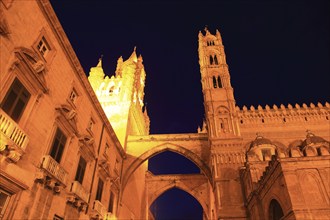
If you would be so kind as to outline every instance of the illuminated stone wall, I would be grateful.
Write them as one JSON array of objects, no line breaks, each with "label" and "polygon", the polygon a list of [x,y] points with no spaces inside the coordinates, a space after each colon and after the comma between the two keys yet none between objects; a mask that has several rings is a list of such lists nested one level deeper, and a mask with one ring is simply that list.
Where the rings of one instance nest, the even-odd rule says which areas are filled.
[{"label": "illuminated stone wall", "polygon": [[[0,99],[0,190],[3,200],[0,218],[5,219],[121,219],[154,219],[149,209],[152,202],[166,190],[176,187],[188,192],[202,204],[204,219],[274,219],[280,215],[285,219],[328,219],[330,211],[329,187],[330,177],[329,124],[330,110],[329,103],[303,104],[242,108],[236,106],[224,49],[219,30],[213,35],[207,29],[198,35],[198,49],[206,116],[202,129],[190,134],[149,134],[150,120],[144,105],[145,72],[141,55],[137,56],[135,47],[129,59],[119,58],[114,74],[104,73],[101,58],[96,66],[91,68],[87,78],[48,0],[29,1],[3,0],[0,4],[0,31],[1,49],[0,72],[1,76]],[[184,174],[156,176],[147,172],[148,159],[164,151],[170,151],[183,155],[197,165],[202,172],[197,175]],[[9,94],[19,87],[26,107],[17,107],[21,112],[12,109],[16,102],[9,102]],[[77,171],[83,166],[80,157],[86,162],[84,178]],[[99,179],[103,180],[103,191],[100,190]],[[109,207],[112,192],[113,196],[113,208]]]}]

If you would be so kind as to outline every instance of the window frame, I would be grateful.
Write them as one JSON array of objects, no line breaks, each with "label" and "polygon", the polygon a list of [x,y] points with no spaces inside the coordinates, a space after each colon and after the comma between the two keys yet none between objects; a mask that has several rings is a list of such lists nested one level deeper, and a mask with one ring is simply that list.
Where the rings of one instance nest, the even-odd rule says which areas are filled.
[{"label": "window frame", "polygon": [[[27,89],[23,82],[16,77],[15,77],[8,89],[0,105],[1,109],[16,122],[19,122],[27,107],[29,102],[30,101],[32,96],[31,92]],[[19,101],[22,100],[22,96],[24,93],[28,93],[27,96],[26,100],[24,101],[23,105],[19,111],[20,111],[16,117],[16,118],[13,117],[15,113]],[[16,96],[14,97],[14,101],[10,100],[9,98],[12,93],[13,92]],[[14,85],[16,82],[16,87],[19,86],[18,91],[15,91],[15,87]],[[9,110],[3,107],[7,105],[9,106]],[[15,92],[17,93],[19,94],[15,94]]]},{"label": "window frame", "polygon": [[97,200],[101,202],[103,192],[104,186],[104,181],[99,177],[98,183],[97,186],[97,190],[95,196],[95,200]]},{"label": "window frame", "polygon": [[8,196],[7,197],[5,201],[3,206],[1,207],[0,205],[0,219],[2,219],[4,217],[5,213],[6,210],[10,202],[13,195],[13,194],[1,188],[0,189],[0,194],[4,194]]},{"label": "window frame", "polygon": [[108,212],[112,213],[112,214],[114,213],[114,209],[115,201],[116,197],[114,192],[110,190],[109,202],[108,207]]},{"label": "window frame", "polygon": [[[58,127],[56,127],[56,129],[52,139],[51,146],[49,151],[49,155],[56,161],[60,164],[61,161],[63,157],[65,149],[66,149],[66,145],[68,141],[68,137],[62,129]],[[58,132],[62,132],[60,133],[62,134],[60,139],[61,141],[64,135],[65,139],[64,144],[62,143],[63,144],[59,159],[58,161],[57,159],[59,150],[58,148],[55,152],[55,155],[52,155],[54,150],[54,144],[55,144]],[[57,144],[57,145],[58,146],[60,143]]]},{"label": "window frame", "polygon": [[[84,177],[86,172],[87,162],[81,155],[79,158],[79,159],[77,168],[75,177],[75,181],[77,181],[81,184],[83,183]],[[81,166],[82,165],[84,166]]]},{"label": "window frame", "polygon": [[[34,49],[39,55],[47,64],[51,63],[55,55],[56,51],[55,47],[49,37],[45,29],[46,28],[42,28],[38,37],[33,44],[33,47]],[[48,49],[47,53],[42,53],[39,48],[39,45],[41,41],[44,41],[45,43],[48,47]]]}]

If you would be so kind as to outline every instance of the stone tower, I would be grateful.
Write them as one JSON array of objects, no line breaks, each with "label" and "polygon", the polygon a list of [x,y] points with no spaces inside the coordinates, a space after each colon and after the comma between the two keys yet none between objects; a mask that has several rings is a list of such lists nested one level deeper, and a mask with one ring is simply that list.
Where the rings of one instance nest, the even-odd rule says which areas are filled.
[{"label": "stone tower", "polygon": [[237,117],[235,111],[235,101],[232,87],[230,81],[230,76],[221,37],[219,32],[217,29],[215,35],[211,34],[207,28],[205,28],[205,36],[199,31],[198,40],[199,44],[198,48],[202,87],[204,99],[205,115],[209,133],[211,139],[236,137],[240,136]]},{"label": "stone tower", "polygon": [[101,104],[106,115],[114,129],[122,146],[125,146],[127,135],[145,135],[149,134],[149,126],[150,122],[146,110],[143,111],[143,107],[145,80],[146,74],[142,63],[143,61],[141,54],[138,58],[136,54],[136,47],[129,58],[125,62],[121,56],[118,60],[115,75],[110,77],[105,76],[102,66],[102,60],[100,59],[96,67],[91,68],[88,78]]},{"label": "stone tower", "polygon": [[205,34],[199,31],[198,40],[198,48],[201,77],[202,89],[204,100],[205,113],[210,151],[210,167],[212,171],[213,187],[213,194],[215,197],[215,215],[225,219],[233,217],[238,218],[245,216],[245,211],[243,205],[243,198],[241,192],[241,183],[238,181],[239,177],[238,169],[243,165],[244,157],[244,151],[241,144],[242,140],[238,122],[239,121],[236,107],[233,89],[230,82],[230,76],[220,32],[217,29],[215,35],[211,34],[207,28],[205,28]]}]

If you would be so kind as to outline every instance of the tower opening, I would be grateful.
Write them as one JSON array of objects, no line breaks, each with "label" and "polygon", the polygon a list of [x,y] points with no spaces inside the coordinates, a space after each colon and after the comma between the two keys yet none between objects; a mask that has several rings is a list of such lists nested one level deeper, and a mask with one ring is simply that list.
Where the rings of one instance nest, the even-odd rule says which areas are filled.
[{"label": "tower opening", "polygon": [[177,174],[197,174],[201,173],[201,171],[198,166],[195,165],[192,161],[181,155],[177,153],[170,151],[166,151],[161,153],[160,153],[149,159],[148,166],[148,170],[154,174],[155,175]]},{"label": "tower opening", "polygon": [[274,199],[273,199],[270,204],[269,209],[269,219],[272,220],[279,220],[284,216],[283,211],[279,203]]},{"label": "tower opening", "polygon": [[198,220],[203,220],[203,209],[199,202],[192,196],[188,193],[178,188],[172,188],[162,194],[154,201],[150,207],[150,210],[155,220],[181,219]]}]

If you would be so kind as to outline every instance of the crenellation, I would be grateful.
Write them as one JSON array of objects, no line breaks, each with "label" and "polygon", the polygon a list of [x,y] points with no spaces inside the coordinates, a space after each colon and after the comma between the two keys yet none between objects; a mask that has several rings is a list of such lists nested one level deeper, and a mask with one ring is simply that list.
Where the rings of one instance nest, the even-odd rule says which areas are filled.
[{"label": "crenellation", "polygon": [[275,103],[271,109],[268,104],[263,109],[259,104],[256,110],[254,106],[250,107],[249,111],[245,105],[241,110],[238,106],[236,109],[238,113],[239,120],[243,126],[250,124],[278,123],[289,123],[293,124],[301,122],[322,121],[329,120],[330,109],[327,104],[323,105],[321,103],[315,104],[311,103],[309,107],[303,102],[302,109],[299,104],[295,104],[295,108],[289,103],[286,108],[282,103],[279,109]]}]

